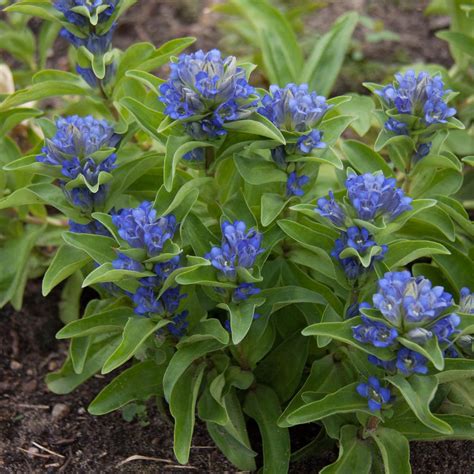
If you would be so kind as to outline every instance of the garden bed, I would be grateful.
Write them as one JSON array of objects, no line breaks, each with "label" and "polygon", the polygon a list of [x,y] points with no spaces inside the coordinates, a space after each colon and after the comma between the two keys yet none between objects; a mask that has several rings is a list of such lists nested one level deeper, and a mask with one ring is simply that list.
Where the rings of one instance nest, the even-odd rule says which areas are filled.
[{"label": "garden bed", "polygon": [[[90,416],[86,410],[89,403],[107,381],[101,376],[97,376],[68,396],[55,395],[47,390],[44,379],[47,373],[60,367],[66,355],[66,344],[53,338],[61,326],[57,312],[58,291],[45,299],[41,297],[40,281],[32,281],[29,285],[23,310],[15,313],[9,306],[0,312],[0,472],[11,473],[36,472],[65,472],[69,473],[118,472],[142,473],[151,472],[237,472],[213,444],[204,427],[197,425],[188,469],[176,464],[172,450],[173,425],[160,417],[150,402],[149,423],[145,428],[138,421],[126,422],[118,412],[99,417]],[[411,462],[414,474],[420,473],[467,474],[472,466],[473,441],[450,441],[433,443],[412,443]],[[337,451],[335,447],[316,459],[308,459],[292,466],[290,472],[315,472],[336,459]],[[132,460],[119,465],[134,455],[150,457],[156,460]],[[309,428],[299,427],[299,433],[304,439]]]}]

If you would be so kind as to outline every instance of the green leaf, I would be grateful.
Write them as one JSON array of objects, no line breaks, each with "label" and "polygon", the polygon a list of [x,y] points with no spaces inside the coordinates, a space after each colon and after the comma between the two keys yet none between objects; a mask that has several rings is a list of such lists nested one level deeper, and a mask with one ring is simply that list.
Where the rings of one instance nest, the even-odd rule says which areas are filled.
[{"label": "green leaf", "polygon": [[106,414],[116,410],[124,406],[130,402],[138,400],[146,400],[151,396],[162,394],[162,380],[166,364],[158,365],[152,360],[145,360],[127,369],[109,383],[94,399],[90,404],[88,408],[89,413],[96,416]]},{"label": "green leaf", "polygon": [[372,453],[369,445],[366,440],[361,439],[358,434],[358,427],[351,425],[346,425],[341,428],[339,443],[339,455],[337,460],[333,463],[320,470],[320,474],[347,474],[351,473],[364,474],[370,474],[372,463]]},{"label": "green leaf", "polygon": [[87,275],[82,284],[83,288],[94,284],[108,282],[118,282],[127,278],[134,278],[151,277],[156,275],[152,272],[145,271],[141,272],[129,270],[115,269],[111,262],[106,262],[95,269]]},{"label": "green leaf", "polygon": [[345,102],[338,106],[338,110],[340,110],[343,115],[349,115],[356,118],[350,125],[353,130],[361,137],[365,135],[370,129],[373,116],[373,113],[375,106],[373,98],[357,94],[351,94],[349,101]]},{"label": "green leaf", "polygon": [[374,415],[369,409],[367,404],[367,400],[359,395],[356,390],[358,382],[346,386],[315,401],[312,401],[288,414],[285,421],[291,426],[313,422],[332,415],[340,413],[346,413],[361,412]]},{"label": "green leaf", "polygon": [[353,32],[358,21],[358,15],[354,12],[349,12],[339,17],[328,32],[318,39],[309,58],[306,63],[301,74],[298,78],[298,83],[308,83],[311,90],[316,90],[320,95],[328,96],[338,75],[350,43]]},{"label": "green leaf", "polygon": [[455,359],[445,359],[445,366],[443,372],[435,374],[435,376],[440,384],[467,378],[471,377],[474,372],[474,360],[468,359],[457,358]]},{"label": "green leaf", "polygon": [[394,376],[386,377],[386,380],[399,389],[402,395],[413,412],[417,416],[419,420],[432,430],[445,434],[452,434],[453,430],[450,425],[433,415],[430,410],[429,405],[435,394],[438,386],[437,377],[424,375],[425,376],[412,375],[409,380],[400,375]]},{"label": "green leaf", "polygon": [[170,323],[170,321],[164,320],[157,322],[155,322],[148,318],[130,317],[124,328],[120,344],[117,348],[108,358],[103,365],[101,373],[106,374],[112,371],[126,362],[138,351],[143,343],[159,329]]},{"label": "green leaf", "polygon": [[252,135],[256,135],[268,138],[276,141],[281,144],[285,144],[286,142],[280,130],[270,121],[267,118],[257,114],[254,119],[246,119],[227,122],[225,123],[224,128],[231,131],[241,133],[246,133]]},{"label": "green leaf", "polygon": [[[345,115],[341,115],[324,120],[319,124],[318,129],[323,132],[324,136],[324,142],[328,145],[329,149],[334,146],[342,134],[346,129],[355,119],[353,116]],[[335,166],[338,167],[338,163],[334,163]],[[333,153],[335,153],[333,149]]]},{"label": "green leaf", "polygon": [[186,464],[189,458],[189,454],[195,421],[195,406],[203,375],[206,367],[205,363],[200,364],[202,365],[189,367],[178,380],[171,395],[169,403],[171,413],[175,421],[174,434],[174,442],[173,447],[176,458],[182,464]]},{"label": "green leaf", "polygon": [[350,164],[360,173],[373,173],[378,171],[382,171],[386,177],[393,177],[393,172],[381,155],[374,151],[369,146],[355,140],[347,140],[342,143],[342,148]]},{"label": "green leaf", "polygon": [[259,154],[252,154],[248,153],[243,154],[236,153],[234,156],[234,161],[238,171],[244,180],[250,184],[255,185],[259,185],[276,182],[286,183],[287,179],[286,173],[278,168],[273,161],[265,160]]},{"label": "green leaf", "polygon": [[[300,383],[301,377],[307,360],[309,343],[310,339],[303,337],[301,334],[297,333],[285,340],[265,357],[259,364],[255,372],[257,379],[273,388],[282,402],[286,402],[293,394]],[[291,358],[288,354],[292,354]]]},{"label": "green leaf", "polygon": [[201,141],[192,141],[186,136],[178,136],[170,135],[167,140],[165,158],[163,172],[164,170],[164,184],[167,191],[171,191],[172,189],[177,166],[182,157],[187,153],[197,148],[216,148],[216,144],[211,142]]},{"label": "green leaf", "polygon": [[441,31],[436,33],[437,37],[446,41],[450,43],[450,45],[458,49],[464,53],[474,58],[474,38],[460,32],[452,31]]},{"label": "green leaf", "polygon": [[286,474],[288,470],[290,454],[290,439],[288,429],[279,427],[278,428],[277,421],[281,413],[281,407],[277,396],[272,389],[263,385],[257,385],[256,388],[248,392],[244,404],[244,410],[246,414],[255,420],[258,425],[263,441],[263,446],[264,466],[262,472],[270,474]]},{"label": "green leaf", "polygon": [[264,193],[261,198],[261,221],[263,226],[268,226],[275,220],[285,207],[289,200],[285,200],[281,195],[273,193]]},{"label": "green leaf", "polygon": [[66,243],[75,248],[83,251],[99,264],[107,263],[115,260],[116,254],[113,249],[117,247],[117,244],[114,239],[105,236],[89,234],[80,234],[69,232],[65,232],[62,236]]},{"label": "green leaf", "polygon": [[207,286],[229,288],[235,288],[236,284],[229,282],[221,282],[217,280],[216,272],[214,268],[210,266],[200,266],[188,272],[176,276],[176,283],[183,285],[188,285],[197,284]]},{"label": "green leaf", "polygon": [[163,382],[165,399],[169,401],[175,386],[182,375],[194,361],[207,354],[223,348],[225,345],[218,340],[211,338],[203,340],[198,340],[195,342],[187,344],[179,348],[170,361],[164,375]]},{"label": "green leaf", "polygon": [[232,5],[235,5],[251,25],[256,43],[261,51],[265,71],[270,83],[282,86],[290,82],[307,82],[298,79],[303,63],[303,57],[301,49],[298,44],[296,36],[291,26],[281,12],[266,0],[232,0]]},{"label": "green leaf", "polygon": [[465,286],[470,288],[474,288],[474,263],[472,259],[465,255],[452,245],[444,244],[450,252],[450,255],[435,255],[433,259],[441,268],[449,281],[456,288],[461,288]]},{"label": "green leaf", "polygon": [[239,304],[234,303],[224,304],[221,306],[228,311],[230,315],[230,320],[232,340],[233,344],[238,345],[244,338],[250,329],[255,311],[255,307],[262,304],[264,300],[255,301],[250,300]]},{"label": "green leaf", "polygon": [[122,331],[129,319],[134,316],[133,309],[128,307],[121,307],[108,310],[77,320],[71,322],[61,329],[56,335],[56,339],[62,339],[82,337],[92,335],[111,332]]},{"label": "green leaf", "polygon": [[125,97],[120,100],[120,104],[128,110],[136,120],[139,126],[142,130],[160,143],[163,142],[162,138],[158,133],[158,128],[164,118],[164,114],[155,109],[151,109],[141,102],[131,97]]},{"label": "green leaf", "polygon": [[309,326],[302,331],[302,334],[306,336],[326,336],[353,346],[369,354],[372,354],[383,360],[390,360],[393,356],[392,352],[385,348],[377,348],[369,344],[363,344],[353,338],[352,327],[362,323],[360,317],[356,317],[342,322],[318,323]]},{"label": "green leaf", "polygon": [[444,245],[426,240],[399,240],[392,243],[388,246],[388,251],[384,258],[384,263],[391,269],[402,267],[413,261],[423,257],[438,255],[449,255],[450,252]]},{"label": "green leaf", "polygon": [[379,449],[384,465],[384,470],[386,474],[411,474],[409,443],[405,436],[404,436],[395,430],[379,426],[376,431],[369,432]]},{"label": "green leaf", "polygon": [[65,394],[69,393],[99,371],[104,362],[115,349],[119,343],[119,339],[114,336],[96,343],[92,344],[87,352],[87,357],[82,372],[78,374],[74,370],[70,356],[66,361],[61,369],[57,372],[51,373],[46,376],[46,382],[48,387],[53,393],[60,394]]}]

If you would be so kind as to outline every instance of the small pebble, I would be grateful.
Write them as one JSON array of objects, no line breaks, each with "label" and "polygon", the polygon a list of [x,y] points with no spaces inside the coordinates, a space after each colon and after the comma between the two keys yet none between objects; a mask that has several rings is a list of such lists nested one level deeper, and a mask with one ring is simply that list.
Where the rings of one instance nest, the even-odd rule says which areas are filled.
[{"label": "small pebble", "polygon": [[15,360],[12,360],[10,364],[10,368],[13,370],[18,370],[22,368],[22,364],[19,362]]},{"label": "small pebble", "polygon": [[57,369],[58,365],[56,361],[50,361],[48,364],[48,369],[49,371],[53,371]]},{"label": "small pebble", "polygon": [[79,415],[82,415],[86,413],[86,411],[84,407],[79,407],[77,411]]},{"label": "small pebble", "polygon": [[52,416],[53,420],[59,420],[63,418],[69,414],[70,410],[69,406],[65,404],[61,403],[56,403],[58,404],[55,404],[52,410]]}]

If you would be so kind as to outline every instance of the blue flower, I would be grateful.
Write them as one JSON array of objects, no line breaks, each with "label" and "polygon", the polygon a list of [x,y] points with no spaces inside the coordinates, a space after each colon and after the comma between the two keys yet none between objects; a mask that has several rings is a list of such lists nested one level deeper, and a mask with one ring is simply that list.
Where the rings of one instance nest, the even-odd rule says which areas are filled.
[{"label": "blue flower", "polygon": [[69,223],[70,227],[70,231],[76,233],[81,233],[92,234],[97,235],[110,236],[109,232],[100,222],[96,221],[92,221],[86,224],[81,224],[70,220]]},{"label": "blue flower", "polygon": [[196,139],[214,138],[227,133],[223,126],[227,122],[245,118],[250,114],[255,104],[254,97],[255,89],[248,84],[244,68],[237,67],[235,57],[222,58],[220,51],[214,49],[206,53],[200,50],[194,53],[180,55],[177,62],[170,64],[170,77],[159,89],[161,94],[160,99],[165,105],[165,113],[174,120],[185,120],[188,134]]},{"label": "blue flower", "polygon": [[92,212],[105,203],[107,189],[107,185],[101,185],[96,193],[92,193],[86,186],[80,186],[69,190],[65,188],[65,182],[60,181],[60,185],[68,200],[75,206],[90,214]]},{"label": "blue flower", "polygon": [[396,370],[396,364],[397,360],[396,359],[388,360],[382,360],[373,355],[370,354],[368,357],[368,361],[373,364],[377,366],[382,368],[388,372],[395,372]]},{"label": "blue flower", "polygon": [[379,379],[374,376],[370,376],[368,379],[368,383],[362,383],[357,386],[356,389],[359,395],[363,397],[368,399],[368,404],[370,411],[375,412],[382,409],[382,406],[389,403],[391,398],[391,394],[389,389],[381,386]]},{"label": "blue flower", "polygon": [[431,150],[432,146],[432,142],[426,142],[428,143],[423,143],[418,146],[415,153],[413,158],[416,160],[419,160],[423,158],[429,154]]},{"label": "blue flower", "polygon": [[250,297],[259,293],[262,291],[258,288],[252,283],[242,283],[234,290],[233,295],[233,297],[234,301],[238,301],[238,302],[247,300]]},{"label": "blue flower", "polygon": [[222,242],[221,247],[213,247],[205,257],[211,261],[212,266],[221,272],[226,279],[235,279],[237,267],[240,267],[249,269],[253,267],[257,256],[264,251],[261,247],[262,235],[254,229],[246,230],[246,224],[242,221],[236,221],[232,224],[226,220],[222,225]]},{"label": "blue flower", "polygon": [[[76,72],[86,81],[89,86],[94,88],[99,86],[99,82],[98,79],[91,68],[86,67],[82,67],[76,64]],[[106,66],[106,70],[104,78],[102,81],[103,84],[108,84],[115,74],[116,70],[116,63],[112,62]]]},{"label": "blue flower", "polygon": [[387,130],[392,132],[396,134],[397,135],[408,135],[409,133],[408,127],[405,123],[400,121],[393,118],[389,118],[385,123],[384,125]]},{"label": "blue flower", "polygon": [[372,268],[373,263],[377,260],[382,260],[387,250],[387,246],[385,245],[380,246],[382,250],[379,254],[372,257],[369,267],[364,268],[362,264],[357,257],[352,257],[340,258],[340,255],[343,250],[349,247],[356,249],[358,253],[362,256],[372,247],[377,245],[373,238],[367,229],[354,226],[347,228],[347,231],[342,231],[339,239],[336,239],[334,248],[331,253],[331,256],[337,259],[340,263],[349,279],[355,279],[362,275],[364,272]]},{"label": "blue flower", "polygon": [[153,285],[153,277],[150,279],[141,279],[142,286],[138,288],[132,298],[135,305],[135,313],[142,316],[148,316],[158,315],[162,316],[166,314],[172,314],[177,311],[180,303],[180,300],[187,296],[184,294],[180,294],[180,288],[176,286],[165,291],[162,296],[158,298],[159,291]]},{"label": "blue flower", "polygon": [[[288,131],[305,132],[310,131],[320,121],[331,106],[326,103],[326,97],[317,95],[315,91],[310,92],[307,84],[296,85],[294,84],[287,84],[284,88],[274,85],[270,86],[269,94],[265,95],[261,100],[262,105],[257,111],[266,117],[276,125],[279,129]],[[314,136],[315,142],[319,141]]]},{"label": "blue flower", "polygon": [[154,256],[160,253],[163,249],[164,244],[169,240],[173,238],[177,225],[175,215],[170,215],[159,218],[151,202],[144,201],[136,208],[131,208],[123,209],[116,214],[112,216],[112,222],[117,228],[119,235],[123,239],[133,248],[145,248],[150,256]]},{"label": "blue flower", "polygon": [[156,275],[157,281],[158,279],[160,285],[164,283],[166,279],[170,276],[173,271],[180,267],[180,256],[176,256],[171,259],[167,261],[158,263],[154,267],[154,271]]},{"label": "blue flower", "polygon": [[129,270],[139,272],[143,271],[144,269],[143,265],[138,261],[122,253],[118,253],[118,257],[113,261],[112,260],[112,265],[114,269],[118,269]]},{"label": "blue flower", "polygon": [[326,147],[326,143],[322,142],[323,132],[316,129],[312,129],[308,134],[301,135],[298,139],[296,143],[297,150],[301,154],[306,155],[311,153],[313,149],[322,149]]},{"label": "blue flower", "polygon": [[345,319],[350,319],[359,315],[360,313],[360,309],[363,308],[370,308],[370,305],[366,302],[363,302],[359,303],[354,303],[350,305],[347,309],[345,313]]},{"label": "blue flower", "polygon": [[175,337],[180,338],[184,336],[189,325],[189,323],[187,319],[190,313],[186,310],[172,318],[172,323],[167,326],[168,331]]},{"label": "blue flower", "polygon": [[396,367],[402,374],[407,375],[414,373],[422,374],[426,374],[428,370],[426,366],[427,360],[424,356],[416,352],[406,348],[402,348],[398,351],[396,363]]},{"label": "blue flower", "polygon": [[296,172],[291,172],[288,176],[286,187],[286,193],[288,197],[293,196],[304,196],[304,190],[301,188],[309,182],[309,177],[305,175],[302,175],[298,177]]},{"label": "blue flower", "polygon": [[344,225],[345,219],[345,214],[343,210],[337,202],[335,201],[333,192],[329,190],[329,199],[324,197],[317,200],[317,208],[315,208],[315,212],[319,213],[322,216],[330,219],[333,224],[340,227]]},{"label": "blue flower", "polygon": [[437,336],[439,342],[444,343],[451,344],[450,338],[455,334],[459,333],[460,331],[455,329],[460,325],[461,319],[457,314],[453,313],[439,320],[433,325],[431,329],[433,333]]},{"label": "blue flower", "polygon": [[460,312],[466,313],[469,314],[474,314],[474,293],[471,293],[470,289],[466,287],[463,287],[460,292],[461,297],[459,305],[460,307]]},{"label": "blue flower", "polygon": [[205,157],[205,149],[201,147],[198,147],[183,155],[183,159],[190,162],[200,162],[204,161]]},{"label": "blue flower", "polygon": [[349,198],[360,219],[371,221],[378,217],[383,215],[389,219],[393,219],[406,211],[412,209],[411,205],[412,199],[404,194],[402,190],[396,187],[396,180],[392,178],[387,178],[382,174],[375,174],[367,173],[359,176],[353,174],[349,175],[345,183]]},{"label": "blue flower", "polygon": [[79,7],[85,7],[91,16],[98,15],[98,22],[101,23],[106,21],[114,12],[116,8],[118,0],[109,0],[105,1],[101,0],[55,0],[52,5],[65,16],[66,20],[70,23],[77,26],[83,26],[90,22],[86,16],[74,11],[74,8]]},{"label": "blue flower", "polygon": [[444,89],[444,84],[440,76],[431,77],[427,72],[420,72],[417,76],[414,71],[410,70],[403,74],[399,73],[395,74],[395,82],[386,86],[381,90],[376,92],[381,98],[385,106],[392,108],[396,108],[399,114],[411,114],[419,117],[424,121],[425,125],[429,125],[437,123],[446,123],[447,119],[456,113],[456,109],[449,107],[446,103],[443,98],[450,91]]},{"label": "blue flower", "polygon": [[373,320],[362,315],[362,324],[352,327],[353,337],[359,342],[371,344],[376,347],[388,347],[394,345],[398,336],[398,333],[396,329],[388,326],[381,322]]},{"label": "blue flower", "polygon": [[378,283],[378,291],[373,297],[373,301],[375,308],[379,310],[386,319],[399,328],[404,322],[413,323],[429,322],[441,315],[448,308],[453,305],[453,298],[449,293],[445,292],[443,287],[438,286],[432,287],[431,282],[423,277],[414,277],[407,271],[401,272],[387,272],[384,276]]},{"label": "blue flower", "polygon": [[113,148],[117,146],[120,140],[120,135],[116,134],[111,124],[104,120],[97,120],[91,115],[83,117],[72,115],[74,116],[61,117],[56,120],[56,134],[50,139],[45,139],[45,145],[42,149],[42,155],[37,156],[37,161],[51,165],[62,165],[64,161],[76,158],[80,160],[89,157],[98,151],[104,148]]}]

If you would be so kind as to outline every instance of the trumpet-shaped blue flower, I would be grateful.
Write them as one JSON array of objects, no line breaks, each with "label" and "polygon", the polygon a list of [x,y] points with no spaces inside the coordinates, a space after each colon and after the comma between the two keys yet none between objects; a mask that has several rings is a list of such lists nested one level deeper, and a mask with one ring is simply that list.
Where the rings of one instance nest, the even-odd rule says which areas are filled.
[{"label": "trumpet-shaped blue flower", "polygon": [[466,313],[470,314],[474,314],[474,293],[471,292],[469,288],[465,287],[461,289],[460,293],[461,297],[459,305],[460,307],[460,311]]},{"label": "trumpet-shaped blue flower", "polygon": [[158,298],[159,290],[150,283],[150,280],[144,281],[140,280],[144,284],[138,288],[132,298],[135,305],[135,313],[142,316],[147,316],[171,314],[175,313],[179,307],[180,302],[182,298],[186,297],[186,294],[180,294],[180,287],[173,287],[166,290],[160,298]]},{"label": "trumpet-shaped blue flower", "polygon": [[165,113],[174,120],[186,120],[186,129],[189,135],[197,139],[214,138],[227,133],[223,126],[227,122],[236,120],[246,117],[251,113],[255,103],[254,97],[255,89],[247,83],[245,70],[236,66],[236,58],[232,56],[223,59],[219,50],[214,49],[206,53],[201,50],[191,54],[183,54],[179,57],[178,62],[170,64],[170,76],[167,82],[160,86],[160,99],[165,105]]},{"label": "trumpet-shaped blue flower", "polygon": [[429,154],[431,150],[432,146],[432,142],[426,142],[428,143],[423,143],[418,146],[415,153],[413,157],[415,161],[417,161],[423,158]]},{"label": "trumpet-shaped blue flower", "polygon": [[312,129],[308,134],[305,134],[299,137],[296,143],[297,152],[303,155],[307,155],[311,153],[315,149],[322,149],[326,148],[326,144],[322,140],[323,136],[323,132],[316,129]]},{"label": "trumpet-shaped blue flower", "polygon": [[[261,100],[262,105],[257,111],[266,117],[276,125],[279,129],[288,131],[305,132],[310,131],[320,121],[331,106],[327,104],[325,96],[317,95],[315,91],[310,91],[307,84],[295,85],[297,84],[288,84],[284,88],[274,85],[270,86],[269,94],[265,95]],[[320,142],[314,137],[315,142]]]},{"label": "trumpet-shaped blue flower", "polygon": [[392,132],[396,134],[397,135],[408,135],[409,133],[408,127],[405,123],[400,121],[393,118],[389,118],[385,123],[384,126],[387,130]]},{"label": "trumpet-shaped blue flower", "polygon": [[394,328],[388,326],[381,322],[373,320],[362,315],[362,324],[352,327],[353,337],[358,341],[364,343],[369,343],[376,347],[388,347],[394,345],[398,336],[398,331]]},{"label": "trumpet-shaped blue flower", "polygon": [[327,218],[335,225],[340,227],[344,225],[345,219],[346,217],[344,212],[340,205],[335,201],[334,195],[332,191],[329,191],[329,199],[325,197],[318,199],[317,204],[315,211],[322,216]]},{"label": "trumpet-shaped blue flower", "polygon": [[387,272],[384,276],[378,283],[378,291],[373,297],[374,306],[379,310],[386,319],[399,328],[404,322],[413,323],[428,322],[436,318],[453,304],[453,298],[449,293],[445,292],[443,287],[439,286],[433,287],[430,281],[422,277],[414,277],[407,271],[401,272]]},{"label": "trumpet-shaped blue flower", "polygon": [[383,405],[390,403],[391,395],[389,388],[382,387],[380,380],[374,376],[370,376],[368,379],[368,383],[362,383],[357,386],[356,389],[359,395],[363,397],[368,399],[368,404],[370,411],[375,412],[382,409]]},{"label": "trumpet-shaped blue flower", "polygon": [[[107,32],[101,35],[94,32],[88,32],[85,37],[80,37],[63,28],[60,32],[60,35],[73,46],[77,48],[84,47],[93,54],[103,55],[110,50],[112,43],[112,38],[117,24],[113,24]],[[86,77],[82,76],[86,79]]]},{"label": "trumpet-shaped blue flower", "polygon": [[336,239],[334,248],[330,254],[339,261],[349,279],[356,279],[366,271],[372,267],[373,263],[377,260],[382,260],[387,250],[387,246],[383,245],[381,246],[381,251],[379,254],[372,257],[370,266],[365,269],[357,257],[351,257],[341,258],[340,255],[343,250],[349,247],[354,248],[362,257],[372,247],[377,245],[370,233],[364,228],[359,228],[355,226],[351,226],[346,231],[342,231],[339,239]]},{"label": "trumpet-shaped blue flower", "polygon": [[138,248],[144,248],[150,256],[154,256],[160,253],[168,240],[172,239],[176,230],[176,219],[174,215],[159,217],[151,202],[143,201],[137,208],[127,209],[123,209],[116,214],[112,216],[112,222],[117,227],[120,237],[126,241],[131,247]]},{"label": "trumpet-shaped blue flower", "polygon": [[406,348],[401,348],[397,354],[396,367],[401,373],[405,375],[409,375],[413,373],[425,374],[429,371],[426,365],[428,361],[425,357],[417,352],[411,350]]},{"label": "trumpet-shaped blue flower", "polygon": [[138,261],[122,253],[118,253],[118,257],[112,262],[113,269],[119,269],[135,271],[140,272],[144,270],[143,265]]},{"label": "trumpet-shaped blue flower", "polygon": [[226,220],[222,225],[222,243],[221,247],[213,247],[205,257],[210,260],[212,265],[223,274],[223,276],[229,279],[235,279],[237,268],[240,267],[249,269],[253,267],[257,256],[264,251],[260,247],[261,245],[262,235],[254,229],[247,230],[246,225],[243,221],[236,221],[232,224]]},{"label": "trumpet-shaped blue flower", "polygon": [[349,200],[356,211],[360,219],[370,221],[380,216],[383,216],[389,219],[393,219],[406,211],[412,209],[411,205],[412,199],[404,194],[402,190],[396,187],[396,180],[392,178],[387,178],[382,174],[375,174],[368,173],[361,175],[350,174],[345,183],[347,189]]},{"label": "trumpet-shaped blue flower", "polygon": [[98,151],[104,148],[112,148],[116,147],[120,140],[120,135],[116,134],[111,124],[104,120],[97,120],[91,115],[84,117],[73,115],[74,116],[61,117],[56,120],[56,134],[50,139],[45,139],[45,145],[42,149],[42,155],[37,156],[37,161],[51,165],[62,165],[65,160],[70,160],[74,158],[82,159],[89,157]]},{"label": "trumpet-shaped blue flower", "polygon": [[457,314],[453,313],[439,320],[432,326],[431,330],[436,336],[441,343],[445,343],[450,344],[451,342],[450,340],[452,336],[460,332],[460,331],[456,329],[459,325],[461,321],[460,317]]},{"label": "trumpet-shaped blue flower", "polygon": [[297,176],[297,172],[291,172],[288,176],[286,186],[286,193],[288,197],[293,196],[303,196],[305,192],[302,188],[304,186],[309,182],[309,177],[305,175]]},{"label": "trumpet-shaped blue flower", "polygon": [[262,291],[258,288],[252,283],[242,283],[234,290],[233,295],[233,299],[236,301],[244,301],[248,299],[250,297],[259,293]]},{"label": "trumpet-shaped blue flower", "polygon": [[376,92],[381,98],[384,104],[390,108],[396,108],[399,114],[410,114],[422,118],[425,124],[429,125],[437,123],[446,123],[447,119],[456,113],[456,109],[448,106],[444,99],[445,95],[450,91],[444,89],[444,84],[440,76],[431,77],[427,72],[420,72],[417,76],[414,71],[410,70],[403,74],[399,73],[395,74],[395,82],[386,86],[381,90]]},{"label": "trumpet-shaped blue flower", "polygon": [[189,321],[187,319],[190,313],[186,310],[171,318],[173,323],[167,326],[168,331],[175,337],[180,338],[184,336],[189,325]]}]

